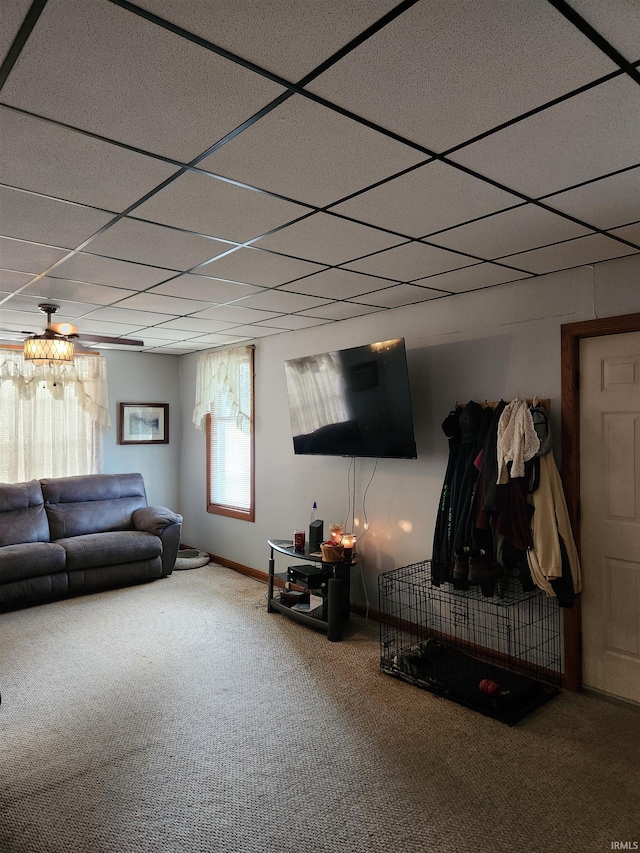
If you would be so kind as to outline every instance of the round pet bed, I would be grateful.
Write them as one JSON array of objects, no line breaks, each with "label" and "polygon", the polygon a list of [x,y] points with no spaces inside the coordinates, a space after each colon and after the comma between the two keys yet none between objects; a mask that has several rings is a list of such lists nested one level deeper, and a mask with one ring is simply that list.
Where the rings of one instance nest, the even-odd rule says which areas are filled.
[{"label": "round pet bed", "polygon": [[204,566],[210,562],[210,557],[208,553],[192,549],[184,549],[178,551],[176,560],[174,570],[181,570],[192,569]]}]

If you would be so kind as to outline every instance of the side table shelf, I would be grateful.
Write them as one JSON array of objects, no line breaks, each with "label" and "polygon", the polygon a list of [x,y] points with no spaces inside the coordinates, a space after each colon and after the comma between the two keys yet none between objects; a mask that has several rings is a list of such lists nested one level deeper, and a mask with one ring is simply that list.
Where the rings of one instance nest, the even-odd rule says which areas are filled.
[{"label": "side table shelf", "polygon": [[[295,551],[292,540],[267,540],[270,550],[268,578],[267,611],[272,612],[276,611],[302,624],[325,633],[330,641],[340,641],[342,637],[343,622],[349,618],[350,569],[353,562],[324,563],[321,554],[310,552],[307,544],[304,551]],[[275,578],[285,582],[287,578],[286,573],[275,573],[275,551],[291,558],[315,564],[322,565],[330,571],[331,575],[328,579],[326,593],[322,595],[327,606],[322,609],[326,612],[326,619],[319,618],[301,611],[295,610],[274,596]],[[306,584],[297,579],[294,585],[306,588]]]}]

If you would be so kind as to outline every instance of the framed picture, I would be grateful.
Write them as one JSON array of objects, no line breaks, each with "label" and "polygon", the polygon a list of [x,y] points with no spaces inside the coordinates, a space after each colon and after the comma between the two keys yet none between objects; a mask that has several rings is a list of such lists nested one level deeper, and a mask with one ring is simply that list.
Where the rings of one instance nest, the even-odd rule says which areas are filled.
[{"label": "framed picture", "polygon": [[169,404],[161,403],[127,403],[120,403],[119,432],[118,443],[122,445],[129,444],[164,444],[169,443]]}]

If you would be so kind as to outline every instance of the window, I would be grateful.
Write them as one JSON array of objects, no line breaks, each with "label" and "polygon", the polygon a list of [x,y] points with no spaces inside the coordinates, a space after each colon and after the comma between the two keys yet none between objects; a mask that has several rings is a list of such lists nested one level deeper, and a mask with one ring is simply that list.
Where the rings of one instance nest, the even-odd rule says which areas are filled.
[{"label": "window", "polygon": [[25,361],[20,351],[0,350],[0,482],[12,483],[44,478],[98,473],[101,466],[101,443],[103,429],[109,425],[106,379],[106,363],[103,357],[76,355],[72,364],[45,366],[37,366]]},{"label": "window", "polygon": [[254,429],[253,406],[254,378],[254,347],[242,347],[203,355],[198,357],[196,406],[194,410],[194,421],[199,428],[206,427],[207,481],[207,511],[254,522]]}]

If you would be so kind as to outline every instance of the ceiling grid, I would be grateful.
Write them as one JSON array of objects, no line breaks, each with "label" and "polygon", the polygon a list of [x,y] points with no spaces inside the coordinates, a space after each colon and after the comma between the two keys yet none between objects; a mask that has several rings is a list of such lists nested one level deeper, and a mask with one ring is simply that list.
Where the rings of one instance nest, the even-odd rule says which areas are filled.
[{"label": "ceiling grid", "polygon": [[39,329],[38,303],[58,302],[60,320],[70,320],[85,332],[144,340],[143,350],[179,355],[482,289],[640,252],[640,10],[635,0],[537,0],[524,4],[506,0],[430,0],[294,3],[289,0],[203,0],[196,4],[168,4],[159,0],[19,0],[4,22],[0,43],[0,340],[19,341],[25,328]]}]

